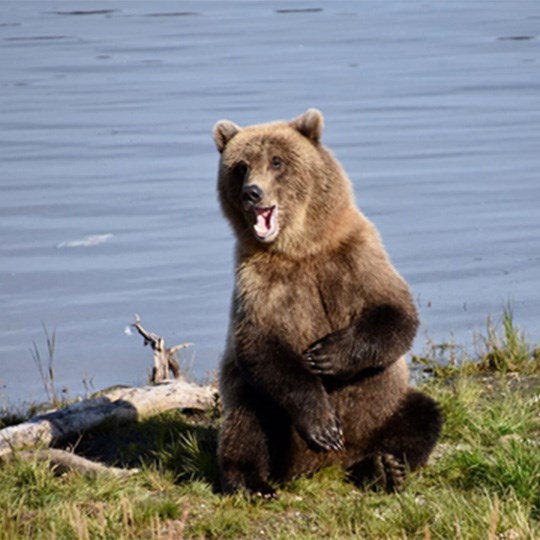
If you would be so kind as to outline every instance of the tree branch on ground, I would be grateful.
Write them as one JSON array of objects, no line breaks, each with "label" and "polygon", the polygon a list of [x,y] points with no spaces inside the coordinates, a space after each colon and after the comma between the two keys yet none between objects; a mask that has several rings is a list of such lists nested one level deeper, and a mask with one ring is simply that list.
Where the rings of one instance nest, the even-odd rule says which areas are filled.
[{"label": "tree branch on ground", "polygon": [[34,417],[23,423],[0,430],[0,458],[24,447],[48,446],[69,437],[91,430],[106,421],[116,421],[121,423],[135,421],[173,409],[185,409],[206,410],[211,409],[215,402],[217,391],[213,386],[202,386],[180,379],[168,382],[140,387],[119,387],[100,393],[95,397],[83,400],[54,411]]}]

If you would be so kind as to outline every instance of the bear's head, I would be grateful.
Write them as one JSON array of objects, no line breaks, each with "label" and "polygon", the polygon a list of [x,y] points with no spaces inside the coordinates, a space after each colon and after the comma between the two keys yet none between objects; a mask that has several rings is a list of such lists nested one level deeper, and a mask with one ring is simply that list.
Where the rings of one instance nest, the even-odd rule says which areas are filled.
[{"label": "bear's head", "polygon": [[218,178],[218,192],[223,212],[231,223],[240,242],[258,249],[285,252],[292,254],[317,253],[317,248],[332,232],[353,204],[350,182],[334,157],[320,142],[324,122],[322,114],[317,109],[310,109],[302,115],[290,121],[255,125],[243,128],[228,120],[218,121],[213,130],[213,137],[221,157]]}]

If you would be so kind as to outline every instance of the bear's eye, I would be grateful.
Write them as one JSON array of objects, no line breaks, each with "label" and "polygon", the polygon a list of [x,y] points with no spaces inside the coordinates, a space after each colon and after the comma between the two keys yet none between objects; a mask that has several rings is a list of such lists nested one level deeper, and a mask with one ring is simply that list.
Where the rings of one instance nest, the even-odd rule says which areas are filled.
[{"label": "bear's eye", "polygon": [[246,175],[248,171],[248,167],[246,163],[244,162],[240,162],[235,165],[233,170],[234,170],[235,175],[236,175],[241,178],[245,178]]},{"label": "bear's eye", "polygon": [[282,162],[280,158],[276,156],[274,156],[271,161],[271,166],[274,170],[278,170],[281,169],[282,165]]}]

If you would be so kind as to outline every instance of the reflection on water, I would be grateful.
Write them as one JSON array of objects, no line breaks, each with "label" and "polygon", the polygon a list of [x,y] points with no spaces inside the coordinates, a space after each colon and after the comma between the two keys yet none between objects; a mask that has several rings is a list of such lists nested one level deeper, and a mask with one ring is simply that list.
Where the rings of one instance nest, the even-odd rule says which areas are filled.
[{"label": "reflection on water", "polygon": [[536,339],[540,268],[539,202],[540,136],[539,3],[532,1],[483,3],[357,2],[340,1],[276,8],[275,2],[183,2],[181,11],[167,1],[146,3],[116,1],[99,10],[93,2],[79,1],[76,8],[36,2],[3,2],[0,8],[0,89],[0,157],[2,164],[0,208],[0,394],[11,401],[42,398],[41,384],[29,350],[33,341],[44,348],[43,324],[57,332],[56,378],[74,393],[81,392],[83,377],[99,388],[115,383],[141,383],[151,364],[151,355],[138,338],[123,333],[138,312],[147,328],[164,336],[168,343],[195,342],[194,353],[186,354],[197,377],[215,368],[223,347],[232,277],[232,239],[215,200],[216,153],[209,133],[215,121],[226,116],[240,124],[293,117],[312,105],[326,113],[325,140],[353,178],[359,205],[379,227],[392,258],[413,288],[422,311],[423,327],[437,341],[454,334],[459,341],[470,342],[470,331],[481,326],[487,313],[499,314],[502,303],[512,299],[517,319]]}]

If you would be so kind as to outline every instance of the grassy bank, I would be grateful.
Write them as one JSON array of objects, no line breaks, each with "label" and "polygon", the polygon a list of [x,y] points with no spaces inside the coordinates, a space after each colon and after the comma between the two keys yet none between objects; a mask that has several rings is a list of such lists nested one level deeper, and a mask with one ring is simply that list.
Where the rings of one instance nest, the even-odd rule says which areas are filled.
[{"label": "grassy bank", "polygon": [[350,538],[529,539],[540,538],[540,351],[529,346],[506,312],[500,329],[489,324],[480,353],[473,359],[455,356],[450,348],[449,364],[441,369],[433,357],[414,359],[428,375],[419,377],[419,385],[441,403],[446,419],[442,439],[428,467],[411,477],[404,492],[394,495],[356,490],[347,480],[343,472],[332,468],[311,477],[298,479],[281,488],[279,500],[268,502],[236,496],[226,498],[213,492],[217,474],[214,452],[218,419],[211,414],[194,416],[169,413],[132,426],[106,426],[71,444],[85,455],[126,466],[142,466],[142,473],[128,479],[101,477],[90,479],[74,473],[56,477],[44,463],[15,461],[0,466],[0,538],[117,539],[144,538],[314,538]]}]

